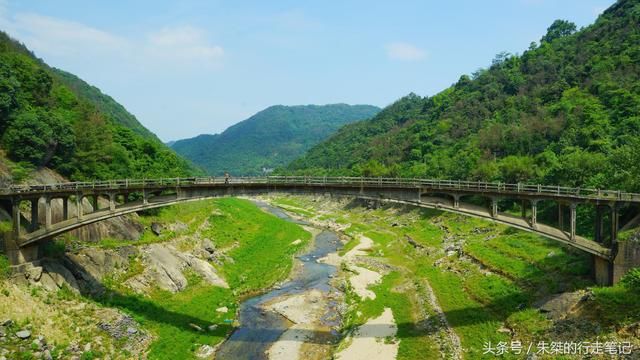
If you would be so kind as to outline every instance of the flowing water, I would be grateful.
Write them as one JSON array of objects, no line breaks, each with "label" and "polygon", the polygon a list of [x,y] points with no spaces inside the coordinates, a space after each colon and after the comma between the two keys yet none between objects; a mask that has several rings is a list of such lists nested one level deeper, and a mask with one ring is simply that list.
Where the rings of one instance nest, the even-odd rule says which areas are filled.
[{"label": "flowing water", "polygon": [[[324,230],[315,237],[313,246],[310,252],[297,257],[302,263],[302,270],[294,274],[293,278],[289,281],[264,294],[249,299],[240,304],[239,315],[240,326],[232,334],[219,348],[216,355],[216,359],[266,359],[265,351],[288,329],[290,322],[277,312],[263,310],[262,305],[278,297],[298,294],[312,289],[316,289],[326,293],[336,290],[328,283],[337,270],[334,266],[315,262],[316,260],[338,250],[340,243],[338,236],[333,232]],[[304,225],[309,224],[291,218],[280,209],[261,202],[255,202],[258,206],[282,219]],[[337,304],[330,302],[323,318],[327,326],[333,325],[329,319],[337,319]]]}]

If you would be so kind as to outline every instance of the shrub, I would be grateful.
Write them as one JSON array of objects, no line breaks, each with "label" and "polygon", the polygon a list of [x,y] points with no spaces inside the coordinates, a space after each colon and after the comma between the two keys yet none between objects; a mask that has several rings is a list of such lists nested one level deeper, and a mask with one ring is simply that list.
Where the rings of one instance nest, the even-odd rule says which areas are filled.
[{"label": "shrub", "polygon": [[10,272],[10,264],[8,258],[4,255],[0,255],[0,280],[5,279],[9,276]]},{"label": "shrub", "polygon": [[629,290],[640,294],[640,266],[631,270],[621,279],[621,283]]}]

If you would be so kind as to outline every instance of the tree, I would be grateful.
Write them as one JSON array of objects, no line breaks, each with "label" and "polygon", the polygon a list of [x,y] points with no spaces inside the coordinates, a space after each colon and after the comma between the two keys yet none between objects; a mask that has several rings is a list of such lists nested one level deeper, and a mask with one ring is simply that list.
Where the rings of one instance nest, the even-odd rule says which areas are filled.
[{"label": "tree", "polygon": [[542,37],[541,42],[542,43],[546,42],[549,43],[558,38],[570,35],[576,32],[577,28],[575,24],[566,20],[559,20],[554,21],[551,26],[547,29],[547,33]]},{"label": "tree", "polygon": [[58,116],[54,113],[41,110],[29,109],[18,114],[10,123],[3,137],[3,142],[10,156],[17,161],[26,161],[38,167],[46,166],[50,164],[60,164],[66,162],[71,156],[75,147],[75,143],[71,124]]}]

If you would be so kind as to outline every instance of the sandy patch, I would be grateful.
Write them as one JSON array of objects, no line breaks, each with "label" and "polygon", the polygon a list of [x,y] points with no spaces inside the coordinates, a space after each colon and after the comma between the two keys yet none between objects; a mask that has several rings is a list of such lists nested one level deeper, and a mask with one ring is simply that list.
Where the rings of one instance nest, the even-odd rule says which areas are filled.
[{"label": "sandy patch", "polygon": [[384,338],[393,337],[397,334],[397,326],[390,308],[385,308],[383,312],[379,317],[370,320],[356,329],[352,335],[350,335],[348,340],[352,340],[348,347],[336,354],[336,359],[347,360],[374,360],[395,359],[398,353],[399,341],[395,341],[391,343],[386,343]]},{"label": "sandy patch", "polygon": [[308,341],[322,336],[330,330],[329,328],[320,324],[320,319],[323,316],[327,306],[327,295],[317,289],[313,289],[308,291],[288,297],[277,299],[264,305],[265,310],[275,311],[289,320],[294,323],[288,330],[284,332],[276,342],[267,350],[266,354],[270,360],[278,360],[305,359],[309,358],[308,354],[302,355],[301,350],[306,345],[308,353],[328,353],[330,346],[323,341]]},{"label": "sandy patch", "polygon": [[365,251],[372,248],[373,244],[373,240],[365,236],[361,235],[359,237],[359,243],[353,248],[342,256],[341,256],[336,253],[331,253],[317,261],[338,267],[339,267],[344,260],[348,263],[353,263],[358,256],[366,256],[369,254]]},{"label": "sandy patch", "polygon": [[359,266],[351,265],[351,269],[358,273],[350,277],[349,281],[354,291],[362,300],[369,299],[376,299],[376,294],[372,291],[368,289],[369,286],[380,282],[383,276],[379,273]]},{"label": "sandy patch", "polygon": [[310,335],[315,329],[314,325],[306,324],[295,324],[281,335],[281,336],[267,351],[268,360],[288,360],[301,358],[300,351],[305,341],[309,340]]},{"label": "sandy patch", "polygon": [[309,324],[314,322],[325,308],[324,294],[320,291],[316,289],[312,289],[312,290],[292,296],[288,297],[283,300],[276,302],[272,302],[266,305],[265,308],[276,312],[282,315],[295,324]]}]

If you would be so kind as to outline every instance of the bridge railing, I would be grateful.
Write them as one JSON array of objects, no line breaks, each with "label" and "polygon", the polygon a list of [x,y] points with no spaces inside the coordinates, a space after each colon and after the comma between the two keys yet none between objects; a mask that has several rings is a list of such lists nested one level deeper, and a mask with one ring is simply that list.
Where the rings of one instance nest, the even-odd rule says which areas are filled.
[{"label": "bridge railing", "polygon": [[640,201],[640,194],[630,193],[618,191],[533,184],[512,184],[497,182],[469,181],[461,180],[372,177],[342,177],[310,176],[270,176],[268,177],[233,177],[226,179],[222,177],[202,177],[147,179],[125,179],[85,182],[73,182],[36,185],[14,185],[0,189],[0,194],[14,194],[36,192],[86,190],[105,190],[136,189],[221,184],[257,184],[277,184],[338,185],[351,185],[389,187],[406,187],[410,188],[427,187],[432,189],[498,192],[526,193],[555,196],[573,196],[591,198],[634,201]]}]

